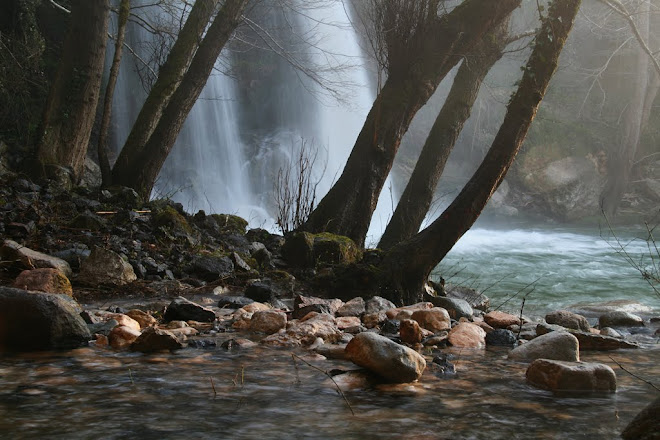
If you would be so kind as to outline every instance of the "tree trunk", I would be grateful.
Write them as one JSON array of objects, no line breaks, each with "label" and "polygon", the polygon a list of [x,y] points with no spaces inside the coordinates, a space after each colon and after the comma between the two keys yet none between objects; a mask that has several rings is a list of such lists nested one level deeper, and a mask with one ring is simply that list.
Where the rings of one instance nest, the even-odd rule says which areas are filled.
[{"label": "tree trunk", "polygon": [[326,231],[350,237],[359,245],[363,245],[372,215],[385,180],[390,171],[402,137],[407,130],[414,115],[427,101],[443,78],[478,41],[520,4],[520,0],[467,0],[446,15],[429,24],[422,40],[416,39],[412,62],[407,59],[398,63],[390,54],[388,70],[389,76],[370,111],[341,176],[312,213],[301,229],[312,232]]},{"label": "tree trunk", "polygon": [[526,66],[518,89],[508,105],[505,118],[484,160],[473,176],[449,207],[428,227],[410,239],[400,243],[388,251],[381,266],[382,272],[387,276],[382,294],[399,303],[414,303],[421,299],[422,286],[435,266],[440,262],[453,246],[474,223],[490,198],[500,184],[522,144],[557,66],[560,53],[572,26],[580,4],[580,0],[555,0],[549,9],[549,13],[536,37],[534,49]]},{"label": "tree trunk", "polygon": [[107,144],[107,137],[110,124],[113,96],[120,66],[126,26],[130,12],[130,0],[121,0],[119,8],[117,35],[115,41],[115,50],[104,97],[102,117],[97,149],[102,178],[102,187],[107,187],[111,185],[111,169],[108,155]]},{"label": "tree trunk", "polygon": [[141,152],[129,165],[116,182],[134,189],[144,198],[148,198],[162,166],[170,152],[183,125],[189,113],[206,83],[208,78],[219,55],[232,33],[240,22],[243,10],[249,0],[226,0],[223,6],[214,20],[200,44],[188,70],[162,113],[157,125]]},{"label": "tree trunk", "polygon": [[37,159],[42,167],[49,165],[71,167],[73,181],[78,181],[81,175],[91,133],[94,122],[101,84],[107,35],[108,0],[71,0],[71,20],[65,41],[61,60],[46,103],[37,150]]},{"label": "tree trunk", "polygon": [[427,138],[408,183],[399,201],[395,211],[378,245],[380,249],[386,250],[417,233],[432,203],[436,188],[448,158],[477,98],[481,84],[492,66],[501,58],[503,49],[507,46],[508,19],[502,22],[497,28],[485,36],[481,41],[464,60],[456,75],[451,89],[441,109]]},{"label": "tree trunk", "polygon": [[127,186],[131,178],[130,173],[134,172],[133,164],[141,154],[160,119],[165,108],[180,84],[190,65],[196,50],[220,0],[199,0],[196,1],[165,62],[159,69],[158,77],[147,97],[112,170],[113,183]]}]

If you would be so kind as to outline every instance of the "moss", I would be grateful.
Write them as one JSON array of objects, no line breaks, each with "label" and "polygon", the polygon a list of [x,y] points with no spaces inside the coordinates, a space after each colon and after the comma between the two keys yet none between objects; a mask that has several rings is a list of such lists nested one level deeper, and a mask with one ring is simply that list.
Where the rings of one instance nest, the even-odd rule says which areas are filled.
[{"label": "moss", "polygon": [[161,227],[167,227],[176,230],[182,230],[189,234],[192,233],[192,228],[184,216],[171,206],[168,205],[158,210],[152,218],[154,225]]},{"label": "moss", "polygon": [[354,241],[347,237],[333,234],[327,232],[314,235],[314,244],[313,249],[314,255],[314,259],[317,265],[321,264],[342,264],[353,263],[361,259],[362,255],[362,250],[356,245]]},{"label": "moss", "polygon": [[235,215],[225,214],[212,214],[211,216],[217,223],[222,233],[231,233],[243,235],[245,234],[248,223],[245,219]]}]

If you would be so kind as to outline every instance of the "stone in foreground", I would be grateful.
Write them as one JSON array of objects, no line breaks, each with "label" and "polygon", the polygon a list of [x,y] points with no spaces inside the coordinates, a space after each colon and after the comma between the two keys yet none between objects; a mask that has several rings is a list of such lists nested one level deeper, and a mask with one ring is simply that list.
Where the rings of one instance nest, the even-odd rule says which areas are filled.
[{"label": "stone in foreground", "polygon": [[660,438],[660,397],[658,397],[638,414],[628,425],[624,430],[620,436],[625,440],[656,440]]},{"label": "stone in foreground", "polygon": [[462,322],[451,329],[448,336],[450,344],[455,347],[462,348],[484,348],[486,345],[486,332],[481,327],[472,323]]},{"label": "stone in foreground", "polygon": [[535,338],[530,341],[515,348],[509,353],[508,359],[524,361],[531,361],[542,358],[555,360],[575,362],[579,361],[579,343],[577,338],[568,332],[555,331]]},{"label": "stone in foreground", "polygon": [[613,370],[605,364],[576,362],[569,362],[545,359],[538,359],[531,363],[526,372],[526,379],[534,386],[557,393],[590,393],[594,392],[611,393],[616,392],[616,376]]},{"label": "stone in foreground", "polygon": [[426,361],[419,353],[402,345],[398,344],[383,336],[374,333],[366,332],[357,335],[347,344],[345,351],[348,359],[358,365],[371,371],[393,383],[406,383],[415,381],[421,377],[426,366]]}]

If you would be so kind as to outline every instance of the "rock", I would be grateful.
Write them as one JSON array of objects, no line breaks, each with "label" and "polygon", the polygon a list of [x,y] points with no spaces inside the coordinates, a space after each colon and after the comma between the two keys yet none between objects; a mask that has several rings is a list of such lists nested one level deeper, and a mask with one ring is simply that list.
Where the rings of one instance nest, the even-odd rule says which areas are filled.
[{"label": "rock", "polygon": [[326,307],[329,314],[334,315],[338,311],[340,307],[344,305],[343,301],[336,299],[326,299],[315,297],[310,297],[301,295],[297,295],[294,301],[294,314],[296,310],[307,306],[317,305],[321,305]]},{"label": "rock", "polygon": [[457,320],[461,318],[472,318],[473,314],[473,309],[467,301],[460,299],[441,297],[432,297],[430,300],[436,308],[437,307],[444,308],[452,319]]},{"label": "rock", "polygon": [[444,308],[435,307],[428,309],[416,310],[412,315],[412,319],[418,322],[421,327],[432,332],[436,333],[440,331],[450,329],[451,327],[451,320],[448,313]]},{"label": "rock", "polygon": [[658,397],[638,414],[634,418],[626,427],[620,436],[625,440],[658,440],[660,437],[660,397]]},{"label": "rock", "polygon": [[394,342],[387,338],[374,333],[366,332],[356,335],[347,345],[345,351],[348,359],[356,364],[369,370],[393,383],[406,383],[416,381],[421,377],[426,366],[426,362],[420,354],[413,350]]},{"label": "rock", "polygon": [[611,311],[599,317],[599,325],[601,328],[606,327],[630,327],[645,326],[642,318],[629,312],[621,311]]},{"label": "rock", "polygon": [[103,335],[107,337],[114,328],[120,324],[114,319],[109,319],[109,320],[96,323],[92,324],[88,324],[88,327],[91,333],[95,335]]},{"label": "rock", "polygon": [[208,308],[199,305],[182,297],[178,297],[171,302],[168,306],[163,317],[164,321],[169,322],[169,321],[178,320],[186,321],[190,320],[202,322],[213,322],[216,318],[215,312]]},{"label": "rock", "polygon": [[491,311],[484,316],[484,321],[488,324],[494,328],[506,328],[512,325],[520,325],[520,318],[511,314],[499,311]]},{"label": "rock", "polygon": [[313,349],[315,352],[329,359],[335,359],[346,360],[346,355],[345,350],[346,344],[322,344]]},{"label": "rock", "polygon": [[219,227],[221,233],[230,234],[235,234],[244,235],[246,232],[246,228],[249,222],[239,216],[228,214],[211,214],[211,217],[215,220]]},{"label": "rock", "polygon": [[335,319],[331,316],[327,314],[318,314],[304,321],[293,322],[291,327],[287,329],[285,333],[278,333],[268,336],[260,341],[264,344],[272,346],[290,347],[311,345],[317,338],[321,338],[324,342],[331,343],[337,342],[341,339],[342,333],[337,327]]},{"label": "rock", "polygon": [[157,325],[157,321],[154,317],[147,313],[141,310],[136,309],[132,309],[126,313],[126,315],[136,321],[139,325],[141,329],[143,329]]},{"label": "rock", "polygon": [[283,258],[292,266],[301,268],[312,267],[314,266],[314,235],[307,232],[295,232],[293,233],[287,234],[284,244],[281,249]]},{"label": "rock", "polygon": [[199,255],[194,258],[191,264],[188,268],[188,272],[206,281],[210,282],[233,274],[234,268],[234,264],[228,256]]},{"label": "rock", "polygon": [[80,316],[81,308],[74,300],[67,296],[26,291],[12,288],[0,287],[0,351],[23,351],[76,348],[87,344],[91,337],[88,327]]},{"label": "rock", "polygon": [[436,355],[433,359],[433,365],[438,373],[443,374],[455,374],[455,365],[449,360],[453,359],[453,355],[449,354],[443,354]]},{"label": "rock", "polygon": [[409,319],[405,319],[400,321],[400,337],[402,342],[413,345],[421,342],[423,338],[423,333],[421,328],[417,322],[413,320]]},{"label": "rock", "polygon": [[578,330],[589,331],[590,326],[587,320],[584,316],[565,310],[558,310],[550,313],[546,315],[545,319],[548,324],[555,324],[567,328]]},{"label": "rock", "polygon": [[140,331],[130,327],[122,325],[118,325],[111,330],[108,336],[109,344],[112,348],[119,350],[129,347],[140,335]]},{"label": "rock", "polygon": [[272,308],[266,304],[261,303],[257,302],[253,302],[251,303],[246,305],[240,308],[237,312],[238,313],[254,313],[258,311],[262,311],[269,310]]},{"label": "rock", "polygon": [[526,372],[526,379],[534,386],[557,393],[570,393],[599,392],[612,393],[616,391],[616,376],[613,370],[607,365],[596,363],[572,362],[544,359],[537,359],[531,363]]},{"label": "rock", "polygon": [[509,359],[523,361],[532,361],[540,358],[575,362],[579,361],[579,344],[577,338],[568,332],[558,332],[549,333],[538,337],[513,349],[508,355]]},{"label": "rock", "polygon": [[609,327],[605,327],[600,329],[600,335],[605,336],[617,338],[622,338],[621,334],[615,330]]},{"label": "rock", "polygon": [[286,328],[287,318],[284,312],[273,310],[266,311],[259,311],[254,313],[250,322],[250,331],[259,332],[269,335],[277,332],[281,329]]},{"label": "rock", "polygon": [[118,323],[117,325],[121,326],[125,326],[133,329],[139,332],[141,330],[141,326],[138,321],[135,320],[124,314],[118,313],[105,313],[100,317],[105,321],[114,320]]},{"label": "rock", "polygon": [[344,330],[352,328],[361,326],[361,322],[360,318],[353,316],[347,316],[345,317],[339,317],[335,318],[337,326],[340,330]]},{"label": "rock", "polygon": [[106,226],[105,220],[99,216],[88,211],[86,211],[74,217],[70,222],[68,226],[71,228],[78,229],[94,231],[98,231],[102,229]]},{"label": "rock", "polygon": [[354,317],[358,317],[364,315],[366,312],[366,307],[364,299],[361,297],[356,297],[345,303],[337,310],[337,316]]},{"label": "rock", "polygon": [[104,285],[124,285],[136,280],[137,278],[131,265],[115,252],[98,247],[94,247],[91,252],[89,257],[81,263],[81,269],[77,280],[84,284],[93,286]]},{"label": "rock", "polygon": [[354,241],[347,237],[328,233],[315,234],[313,240],[313,255],[315,264],[320,265],[326,265],[349,264],[353,263],[359,260],[362,254],[360,248],[356,245]]},{"label": "rock", "polygon": [[384,312],[380,313],[376,313],[368,314],[363,315],[362,322],[367,329],[375,328],[389,320]]},{"label": "rock", "polygon": [[446,287],[446,294],[447,298],[464,300],[474,309],[487,310],[490,305],[490,301],[488,297],[470,288],[462,286],[456,286],[450,285]]},{"label": "rock", "polygon": [[386,312],[387,310],[396,308],[396,306],[390,301],[386,299],[379,296],[375,296],[366,301],[365,307],[366,307],[365,314],[372,314],[382,312]]},{"label": "rock", "polygon": [[71,284],[68,278],[60,270],[51,268],[39,268],[41,269],[25,270],[21,272],[14,282],[13,286],[17,288],[26,290],[57,294],[65,294],[71,296],[73,292]]},{"label": "rock", "polygon": [[248,339],[244,338],[232,338],[222,343],[221,347],[227,350],[238,349],[244,349],[256,347],[258,344]]},{"label": "rock", "polygon": [[476,324],[465,322],[461,322],[449,331],[448,339],[450,344],[455,347],[462,348],[482,348],[486,346],[486,339],[485,341],[486,334],[484,330]]},{"label": "rock", "polygon": [[224,296],[221,296],[218,302],[218,308],[240,308],[251,303],[256,302],[252,299],[244,296],[233,296],[228,295]]},{"label": "rock", "polygon": [[68,277],[72,276],[72,271],[70,266],[66,261],[59,258],[47,255],[30,249],[11,240],[4,240],[2,247],[0,247],[0,259],[3,261],[11,261],[18,265],[23,269],[46,268],[51,268],[58,269]]},{"label": "rock", "polygon": [[[401,307],[391,309],[386,311],[386,314],[389,319],[405,319],[411,317],[414,312],[418,310],[427,310],[433,308],[433,304],[430,302],[421,302],[412,305]],[[408,313],[401,314],[401,312],[406,312]],[[400,316],[400,318],[396,317]]]},{"label": "rock", "polygon": [[589,350],[596,350],[600,351],[607,350],[615,350],[625,348],[640,348],[637,344],[621,339],[593,333],[563,328],[564,327],[542,323],[537,325],[536,331],[537,335],[543,335],[555,331],[566,331],[573,335],[578,339],[580,346],[580,350],[588,351]]},{"label": "rock", "polygon": [[622,311],[630,313],[648,313],[652,312],[652,308],[633,300],[615,300],[613,301],[594,303],[580,303],[569,306],[567,310],[586,316],[587,318],[598,317],[612,311]]},{"label": "rock", "polygon": [[240,271],[248,272],[252,271],[252,269],[249,265],[249,264],[245,262],[237,252],[233,252],[230,256],[235,268]]},{"label": "rock", "polygon": [[147,353],[159,351],[166,351],[179,349],[183,347],[183,345],[177,337],[170,331],[153,327],[149,327],[143,331],[141,335],[134,341],[130,347],[132,351],[137,351]]},{"label": "rock", "polygon": [[505,329],[494,329],[494,330],[486,334],[485,341],[487,346],[504,346],[511,347],[516,344],[517,339],[515,335],[512,331]]},{"label": "rock", "polygon": [[259,302],[269,302],[273,303],[276,299],[284,297],[291,297],[295,283],[295,278],[291,275],[282,271],[271,271],[272,276],[252,281],[247,286],[244,295],[247,297]]},{"label": "rock", "polygon": [[382,326],[380,333],[382,334],[386,334],[395,335],[399,333],[400,329],[400,321],[398,320],[394,320],[386,319]]}]

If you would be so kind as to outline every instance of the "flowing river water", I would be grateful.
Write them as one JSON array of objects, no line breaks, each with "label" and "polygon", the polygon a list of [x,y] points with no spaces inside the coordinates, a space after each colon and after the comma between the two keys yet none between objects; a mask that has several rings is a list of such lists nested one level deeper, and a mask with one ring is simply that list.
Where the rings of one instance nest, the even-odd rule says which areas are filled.
[{"label": "flowing river water", "polygon": [[[0,356],[0,438],[160,439],[175,438],[288,439],[292,438],[527,439],[615,439],[630,420],[659,394],[652,387],[622,370],[617,363],[639,376],[655,382],[660,375],[660,349],[652,337],[643,338],[644,349],[581,353],[582,360],[606,363],[615,369],[619,386],[616,394],[575,397],[557,396],[526,384],[524,376],[527,364],[508,361],[506,349],[467,350],[447,349],[423,352],[429,365],[420,381],[414,384],[346,387],[345,401],[327,376],[293,357],[290,350],[263,348],[224,350],[220,342],[238,334],[225,333],[215,336],[217,345],[205,349],[189,348],[173,353],[150,355],[113,351],[92,346],[71,351]],[[642,281],[598,236],[570,231],[501,231],[477,229],[469,233],[448,258],[465,266],[460,275],[467,281],[479,273],[482,285],[508,274],[507,279],[487,291],[495,304],[539,278],[534,291],[528,296],[525,314],[538,315],[574,302],[634,298],[656,309],[659,303]],[[345,361],[326,360],[302,350],[292,352],[323,371],[356,368]],[[429,364],[439,352],[452,354],[457,373],[443,375]]]}]

